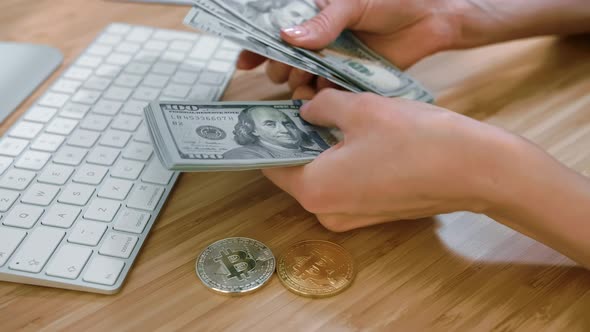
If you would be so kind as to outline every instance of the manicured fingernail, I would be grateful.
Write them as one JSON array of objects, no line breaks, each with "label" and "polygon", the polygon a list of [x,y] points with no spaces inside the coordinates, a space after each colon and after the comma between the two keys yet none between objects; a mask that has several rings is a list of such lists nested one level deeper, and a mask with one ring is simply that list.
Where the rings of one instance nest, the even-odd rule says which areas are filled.
[{"label": "manicured fingernail", "polygon": [[306,36],[309,32],[309,30],[305,27],[301,25],[291,27],[282,29],[283,32],[290,37],[295,38],[300,38]]}]

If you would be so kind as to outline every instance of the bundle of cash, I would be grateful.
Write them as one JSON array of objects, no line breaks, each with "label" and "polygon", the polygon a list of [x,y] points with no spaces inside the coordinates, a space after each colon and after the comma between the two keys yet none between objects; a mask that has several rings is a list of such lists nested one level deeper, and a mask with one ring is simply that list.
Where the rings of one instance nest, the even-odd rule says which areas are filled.
[{"label": "bundle of cash", "polygon": [[201,31],[208,32],[232,41],[247,50],[325,78],[342,87],[354,92],[371,92],[388,97],[400,97],[428,102],[433,102],[433,96],[417,82],[397,68],[387,60],[371,50],[349,31],[345,31],[332,43],[322,50],[313,51],[291,46],[280,38],[280,29],[300,24],[316,15],[319,11],[313,0],[193,0],[193,7],[184,19],[184,24]]},{"label": "bundle of cash", "polygon": [[221,102],[199,103],[177,102],[152,102],[145,109],[145,117],[148,129],[154,144],[154,150],[164,167],[171,170],[188,171],[213,171],[258,169],[268,167],[298,165],[310,162],[322,152],[334,145],[342,138],[337,130],[313,126],[302,119],[299,115],[299,109],[304,103],[300,100],[286,101],[258,102]]}]

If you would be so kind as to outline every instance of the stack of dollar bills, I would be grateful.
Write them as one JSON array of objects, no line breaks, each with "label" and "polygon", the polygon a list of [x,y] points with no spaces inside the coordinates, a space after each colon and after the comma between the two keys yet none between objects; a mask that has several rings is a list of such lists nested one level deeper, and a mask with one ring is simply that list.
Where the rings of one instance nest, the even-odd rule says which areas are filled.
[{"label": "stack of dollar bills", "polygon": [[145,109],[145,117],[148,129],[154,144],[154,150],[164,167],[171,170],[188,171],[212,171],[256,169],[268,167],[299,165],[307,163],[316,158],[319,154],[338,142],[342,138],[340,131],[314,126],[304,121],[299,115],[299,109],[304,103],[298,99],[290,101],[230,102],[193,103],[187,102],[152,102]]},{"label": "stack of dollar bills", "polygon": [[280,29],[300,24],[316,15],[319,11],[313,0],[193,0],[193,7],[184,19],[185,24],[195,29],[217,35],[234,42],[243,48],[266,57],[323,77],[340,86],[354,92],[370,92],[389,97],[400,97],[427,102],[433,102],[433,96],[416,81],[365,45],[349,31],[345,31],[330,45],[319,51],[312,51],[291,46],[280,38]]}]

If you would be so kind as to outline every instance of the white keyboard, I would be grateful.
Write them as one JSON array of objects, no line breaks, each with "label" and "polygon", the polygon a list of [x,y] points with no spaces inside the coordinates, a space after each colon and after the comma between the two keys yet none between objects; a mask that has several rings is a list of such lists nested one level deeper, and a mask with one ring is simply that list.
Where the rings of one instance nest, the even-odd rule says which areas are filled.
[{"label": "white keyboard", "polygon": [[103,293],[115,293],[120,289],[147,235],[179,174],[164,169],[155,155],[143,119],[143,107],[151,100],[191,100],[210,101],[219,99],[233,73],[239,49],[235,44],[206,35],[123,24],[111,24],[104,31],[29,110],[0,139],[0,280]]}]

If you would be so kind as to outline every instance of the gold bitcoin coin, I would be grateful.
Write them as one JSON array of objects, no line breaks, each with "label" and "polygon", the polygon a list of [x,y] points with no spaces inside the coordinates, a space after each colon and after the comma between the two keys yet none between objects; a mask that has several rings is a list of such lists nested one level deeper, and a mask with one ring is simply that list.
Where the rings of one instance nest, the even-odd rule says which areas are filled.
[{"label": "gold bitcoin coin", "polygon": [[351,285],[355,275],[354,262],[352,255],[341,246],[331,242],[318,240],[307,240],[299,242],[288,248],[280,258],[277,265],[277,273],[280,281],[286,288],[295,293],[302,296],[318,298],[332,296],[341,292]]}]

